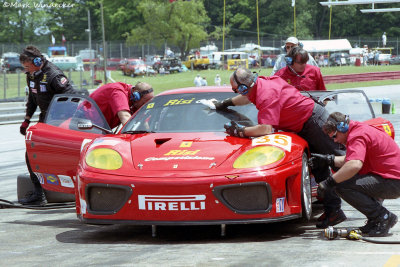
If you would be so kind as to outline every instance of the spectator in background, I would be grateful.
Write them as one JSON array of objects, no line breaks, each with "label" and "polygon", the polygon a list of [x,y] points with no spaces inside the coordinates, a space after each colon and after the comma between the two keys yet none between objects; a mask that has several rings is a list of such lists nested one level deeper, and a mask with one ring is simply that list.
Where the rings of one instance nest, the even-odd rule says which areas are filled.
[{"label": "spectator in background", "polygon": [[318,57],[318,66],[320,67],[324,66],[324,64],[325,58],[323,54],[320,54]]},{"label": "spectator in background", "polygon": [[279,76],[283,79],[288,83],[295,87],[300,91],[320,90],[322,91],[326,90],[326,88],[319,68],[318,67],[307,64],[309,59],[309,55],[307,51],[299,47],[294,47],[290,52],[287,58],[287,66],[279,70],[275,75]]},{"label": "spectator in background", "polygon": [[374,60],[374,65],[379,65],[379,54],[380,52],[379,51],[375,51]]},{"label": "spectator in background", "polygon": [[198,87],[202,85],[202,79],[200,75],[201,74],[197,74],[194,80],[194,84],[197,88]]},{"label": "spectator in background", "polygon": [[385,47],[386,47],[387,38],[386,33],[385,31],[382,36],[382,46]]},{"label": "spectator in background", "polygon": [[[284,49],[286,53],[278,56],[274,65],[271,75],[273,75],[279,70],[285,67],[286,65],[285,57],[290,53],[291,49],[298,46],[302,47],[302,45],[296,37],[290,37],[286,40],[285,44]],[[309,60],[307,64],[315,66],[318,66],[316,62],[313,57],[309,54]]]},{"label": "spectator in background", "polygon": [[206,77],[203,77],[201,81],[201,86],[207,86],[208,85],[207,82]]},{"label": "spectator in background", "polygon": [[215,80],[214,81],[216,86],[220,86],[221,84],[221,79],[219,74],[216,74]]}]

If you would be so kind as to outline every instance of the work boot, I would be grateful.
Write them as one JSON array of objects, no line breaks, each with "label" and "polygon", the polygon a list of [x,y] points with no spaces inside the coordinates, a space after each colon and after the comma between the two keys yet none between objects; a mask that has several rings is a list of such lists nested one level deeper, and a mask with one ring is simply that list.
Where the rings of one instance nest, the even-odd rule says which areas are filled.
[{"label": "work boot", "polygon": [[41,206],[45,206],[47,203],[47,201],[43,190],[34,190],[36,191],[31,192],[33,191],[28,192],[28,193],[25,197],[25,198],[19,200],[19,203],[23,205]]},{"label": "work boot", "polygon": [[398,219],[396,215],[388,211],[387,211],[374,220],[374,224],[372,228],[368,233],[368,236],[373,237],[380,237],[387,236],[390,229],[391,228],[397,223]]},{"label": "work boot", "polygon": [[333,226],[338,224],[346,220],[347,218],[343,211],[344,210],[339,209],[328,213],[326,213],[326,214],[322,220],[317,222],[316,225],[317,228],[324,229],[328,227],[329,226]]},{"label": "work boot", "polygon": [[372,230],[376,223],[375,220],[371,219],[368,219],[365,225],[360,227],[359,226],[359,230],[363,233],[361,234],[367,234]]}]

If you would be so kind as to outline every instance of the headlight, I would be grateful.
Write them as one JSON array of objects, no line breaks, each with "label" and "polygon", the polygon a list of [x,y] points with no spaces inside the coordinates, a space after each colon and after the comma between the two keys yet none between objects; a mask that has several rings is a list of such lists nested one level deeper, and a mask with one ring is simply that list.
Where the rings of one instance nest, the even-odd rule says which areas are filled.
[{"label": "headlight", "polygon": [[283,150],[277,147],[271,146],[258,146],[247,151],[237,158],[234,163],[233,167],[238,169],[245,168],[251,168],[258,167],[274,163],[282,159],[285,154]]},{"label": "headlight", "polygon": [[114,150],[106,148],[99,148],[91,151],[87,154],[85,160],[88,165],[95,168],[109,170],[114,170],[119,169],[122,165],[122,158],[118,152]]}]

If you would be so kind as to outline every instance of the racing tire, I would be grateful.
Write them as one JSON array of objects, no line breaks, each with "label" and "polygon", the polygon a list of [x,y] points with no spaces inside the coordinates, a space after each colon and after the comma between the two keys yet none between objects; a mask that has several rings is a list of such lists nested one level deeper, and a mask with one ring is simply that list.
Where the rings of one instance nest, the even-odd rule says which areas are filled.
[{"label": "racing tire", "polygon": [[304,151],[302,157],[302,165],[301,186],[301,195],[302,215],[302,219],[306,221],[310,220],[312,216],[312,195],[311,180],[310,173],[308,165],[308,159],[307,155]]},{"label": "racing tire", "polygon": [[[22,174],[18,175],[17,180],[17,193],[18,201],[25,197],[29,192],[33,192],[34,190],[34,186],[30,178],[29,172],[25,174]],[[69,194],[44,190],[48,203],[55,203],[70,202],[74,202],[75,200],[75,195],[73,194]]]}]

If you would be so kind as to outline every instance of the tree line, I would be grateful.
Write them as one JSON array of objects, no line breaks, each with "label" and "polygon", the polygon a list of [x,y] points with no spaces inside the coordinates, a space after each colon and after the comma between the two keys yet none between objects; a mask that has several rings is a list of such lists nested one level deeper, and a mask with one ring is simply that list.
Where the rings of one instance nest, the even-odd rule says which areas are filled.
[{"label": "tree line", "polygon": [[[226,38],[259,36],[263,38],[284,38],[293,36],[296,28],[296,36],[301,39],[328,39],[329,33],[332,39],[347,36],[373,37],[379,38],[385,31],[389,39],[400,36],[400,17],[395,13],[361,13],[359,9],[369,9],[372,5],[332,6],[332,17],[330,17],[330,8],[320,5],[320,1],[296,0],[294,9],[292,0],[193,0],[189,1],[151,0],[42,0],[13,0],[1,2],[1,9],[0,43],[28,44],[43,43],[51,43],[51,35],[55,37],[57,42],[61,44],[61,35],[65,36],[66,41],[88,41],[88,9],[91,15],[91,38],[95,41],[101,40],[102,36],[100,1],[103,1],[106,41],[123,40],[130,45],[151,43],[161,46],[166,43],[179,47],[181,54],[186,54],[192,48],[199,47],[200,42],[218,40]],[[389,4],[375,4],[375,8],[400,7],[400,2]],[[329,32],[330,18],[332,22]]]}]

